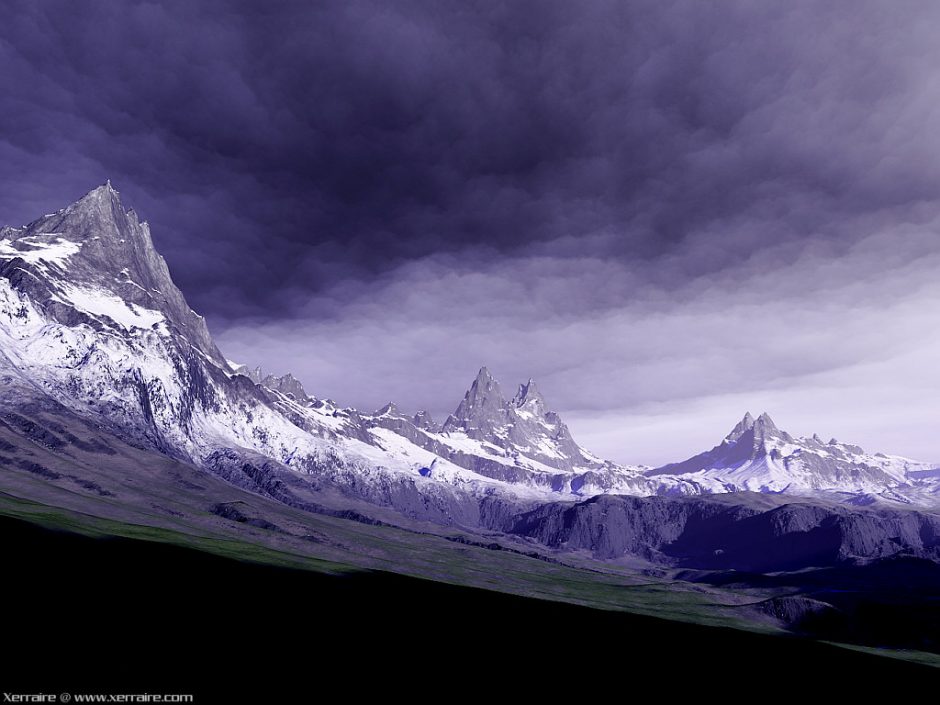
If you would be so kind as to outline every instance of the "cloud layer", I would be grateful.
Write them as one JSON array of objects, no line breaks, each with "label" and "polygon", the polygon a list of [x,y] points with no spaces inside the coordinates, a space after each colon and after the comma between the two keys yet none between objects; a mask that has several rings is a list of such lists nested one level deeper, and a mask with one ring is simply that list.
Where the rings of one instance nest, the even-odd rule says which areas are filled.
[{"label": "cloud layer", "polygon": [[564,411],[577,436],[596,451],[625,462],[664,463],[718,440],[745,410],[769,411],[792,432],[832,434],[880,449],[937,458],[935,401],[940,390],[940,340],[934,327],[940,298],[935,221],[923,226],[903,226],[862,239],[837,259],[808,247],[795,257],[785,248],[773,248],[724,273],[661,288],[628,264],[589,257],[577,259],[528,256],[465,260],[440,255],[407,265],[365,287],[349,284],[307,301],[308,312],[290,321],[250,321],[228,327],[220,337],[225,350],[237,359],[263,360],[294,370],[314,391],[372,410],[391,398],[407,409],[430,408],[439,418],[452,410],[482,362],[509,385],[535,376],[553,408]]},{"label": "cloud layer", "polygon": [[776,411],[793,431],[835,434],[881,449],[940,459],[929,416],[936,392],[936,285],[940,137],[935,129],[940,105],[940,6],[925,2],[741,3],[661,2],[283,2],[269,8],[250,2],[13,2],[0,26],[0,221],[18,223],[62,206],[109,177],[148,221],[178,283],[233,357],[298,374],[315,393],[369,409],[393,397],[406,406],[450,410],[481,363],[508,382],[534,376],[587,445],[624,461],[666,462],[711,442],[746,409]]}]

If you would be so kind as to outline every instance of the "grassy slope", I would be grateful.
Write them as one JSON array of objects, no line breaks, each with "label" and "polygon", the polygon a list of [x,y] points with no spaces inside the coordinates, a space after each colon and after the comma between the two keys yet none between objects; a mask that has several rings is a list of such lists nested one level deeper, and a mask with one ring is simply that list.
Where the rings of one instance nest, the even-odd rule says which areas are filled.
[{"label": "grassy slope", "polygon": [[[93,536],[117,536],[190,548],[222,557],[325,574],[346,575],[375,570],[607,610],[622,611],[700,625],[729,627],[756,632],[781,633],[739,606],[760,598],[743,593],[648,577],[607,564],[552,554],[543,548],[510,539],[499,539],[508,550],[498,551],[448,540],[463,535],[461,531],[405,521],[403,527],[372,525],[300,511],[234,487],[196,468],[122,444],[109,436],[103,439],[118,451],[113,455],[88,454],[73,448],[55,452],[35,444],[23,447],[24,456],[64,476],[56,481],[9,466],[0,468],[0,515],[22,519],[49,528]],[[271,531],[223,519],[209,510],[219,502],[236,502],[243,511],[276,524],[282,531]],[[112,495],[93,492],[69,479],[69,475],[91,480]],[[900,656],[940,666],[937,656],[904,652]],[[521,553],[538,552],[544,559],[530,557]],[[87,430],[81,435],[101,437],[94,430]],[[9,437],[21,445],[23,438]]]}]

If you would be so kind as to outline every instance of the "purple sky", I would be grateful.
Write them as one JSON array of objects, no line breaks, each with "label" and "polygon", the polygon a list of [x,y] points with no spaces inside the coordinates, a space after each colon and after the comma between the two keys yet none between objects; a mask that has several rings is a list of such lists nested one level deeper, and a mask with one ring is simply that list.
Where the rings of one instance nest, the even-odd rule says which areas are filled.
[{"label": "purple sky", "polygon": [[584,445],[614,460],[657,464],[682,458],[716,443],[745,411],[769,411],[790,432],[831,435],[875,449],[940,461],[937,402],[940,386],[940,236],[940,6],[933,2],[723,3],[683,2],[281,2],[272,4],[220,2],[13,2],[0,23],[0,222],[18,224],[65,205],[108,177],[146,220],[178,283],[230,358],[296,374],[312,393],[369,410],[392,398],[405,408],[450,412],[482,364],[509,386],[532,376]]}]

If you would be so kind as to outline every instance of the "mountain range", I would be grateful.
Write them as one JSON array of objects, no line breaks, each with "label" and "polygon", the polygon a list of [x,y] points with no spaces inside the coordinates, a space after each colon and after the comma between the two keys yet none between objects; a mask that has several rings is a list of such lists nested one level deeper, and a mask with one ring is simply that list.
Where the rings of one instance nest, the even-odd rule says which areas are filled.
[{"label": "mountain range", "polygon": [[754,419],[748,412],[717,447],[691,458],[653,469],[604,461],[578,445],[559,415],[550,409],[533,379],[523,383],[510,398],[484,366],[454,411],[439,424],[426,412],[404,413],[392,403],[369,415],[310,395],[293,375],[276,376],[227,361],[213,342],[203,318],[189,307],[152,242],[148,225],[122,206],[119,194],[108,182],[69,207],[24,226],[0,230],[0,270],[2,317],[0,359],[8,392],[25,385],[137,442],[202,467],[217,467],[228,458],[257,453],[286,470],[331,479],[363,490],[363,476],[401,484],[446,504],[454,495],[496,496],[523,501],[572,501],[599,494],[665,495],[747,491],[829,497],[858,504],[877,502],[931,506],[940,500],[940,483],[931,464],[865,451],[857,446],[818,438],[796,438],[778,428],[766,413]]},{"label": "mountain range", "polygon": [[438,423],[426,411],[406,412],[391,403],[369,414],[314,396],[290,373],[279,376],[227,360],[212,339],[204,319],[190,308],[153,244],[149,228],[107,182],[66,208],[22,226],[0,229],[0,466],[7,495],[114,519],[153,524],[247,531],[256,541],[317,543],[326,552],[330,537],[314,537],[298,516],[332,517],[374,527],[392,526],[552,560],[630,560],[661,569],[801,570],[811,566],[886,559],[901,554],[935,562],[940,554],[940,473],[936,466],[817,437],[797,438],[777,427],[767,414],[746,414],[717,446],[695,456],[656,468],[610,462],[582,448],[530,378],[508,394],[483,366],[452,414]]}]

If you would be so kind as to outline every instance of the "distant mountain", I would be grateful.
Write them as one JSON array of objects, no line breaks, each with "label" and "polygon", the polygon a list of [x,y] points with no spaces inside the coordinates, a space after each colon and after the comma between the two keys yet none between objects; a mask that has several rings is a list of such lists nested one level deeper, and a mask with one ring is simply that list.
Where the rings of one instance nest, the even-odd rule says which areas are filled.
[{"label": "distant mountain", "polygon": [[683,486],[693,489],[691,493],[748,491],[811,494],[818,491],[841,492],[870,498],[874,496],[909,502],[914,495],[904,496],[905,490],[914,490],[921,479],[917,476],[933,466],[897,456],[868,453],[858,446],[839,442],[834,439],[825,442],[817,435],[807,438],[797,438],[778,428],[768,414],[764,413],[755,419],[748,413],[719,444],[710,450],[680,462],[669,464],[646,472],[649,478],[676,477]]},{"label": "distant mountain", "polygon": [[511,400],[505,401],[500,386],[484,366],[456,410],[443,424],[442,432],[453,438],[467,437],[478,442],[498,447],[511,456],[522,456],[542,465],[565,471],[606,469],[612,466],[581,448],[573,439],[567,427],[556,413],[547,409],[545,401],[532,379],[520,385]]},{"label": "distant mountain", "polygon": [[21,227],[0,229],[0,411],[19,414],[52,401],[127,442],[203,468],[234,484],[302,508],[322,503],[327,495],[337,502],[359,501],[409,517],[444,524],[496,526],[509,514],[548,502],[574,502],[599,494],[665,495],[752,491],[810,495],[821,491],[853,504],[877,502],[940,504],[940,480],[928,465],[890,456],[867,454],[855,446],[793,437],[777,428],[767,415],[745,417],[718,447],[682,462],[652,470],[603,460],[581,447],[530,379],[509,398],[484,366],[454,410],[440,425],[425,411],[404,413],[392,403],[373,413],[362,413],[311,393],[290,373],[278,376],[227,361],[210,336],[204,320],[189,307],[154,247],[147,224],[122,206],[119,193],[107,182],[68,207]]},{"label": "distant mountain", "polygon": [[454,413],[438,428],[423,410],[410,418],[391,403],[365,420],[375,433],[379,428],[391,431],[453,463],[497,480],[526,485],[545,491],[568,494],[574,497],[611,491],[650,493],[651,487],[641,475],[642,467],[622,466],[598,458],[578,445],[557,413],[547,409],[545,401],[532,380],[520,385],[514,397],[507,402],[499,384],[484,366],[480,371]]}]

